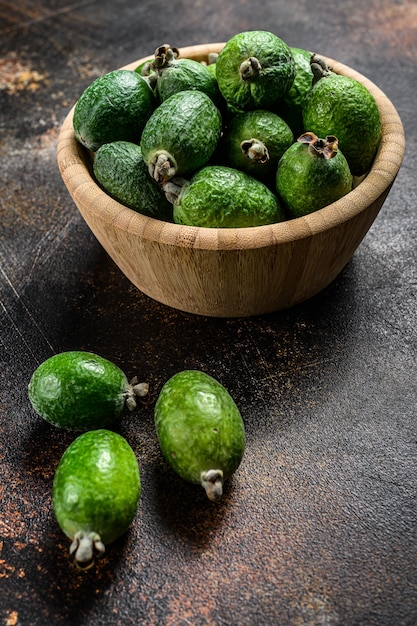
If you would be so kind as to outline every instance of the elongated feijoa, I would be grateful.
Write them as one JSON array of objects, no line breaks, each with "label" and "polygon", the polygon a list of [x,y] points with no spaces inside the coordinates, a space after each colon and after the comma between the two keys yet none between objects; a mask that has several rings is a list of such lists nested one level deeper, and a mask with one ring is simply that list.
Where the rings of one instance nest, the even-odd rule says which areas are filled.
[{"label": "elongated feijoa", "polygon": [[175,223],[193,226],[213,228],[235,228],[259,226],[279,222],[285,220],[285,214],[277,196],[263,183],[243,171],[230,167],[218,165],[207,165],[194,174],[190,181],[173,179],[164,184],[165,193],[173,204],[173,217]]},{"label": "elongated feijoa", "polygon": [[93,165],[94,174],[100,186],[114,199],[128,207],[144,215],[165,221],[172,221],[172,207],[158,183],[149,176],[148,169],[144,161],[140,146],[132,142],[117,141],[102,145],[95,154]]},{"label": "elongated feijoa", "polygon": [[185,480],[203,486],[210,500],[217,501],[221,498],[223,490],[223,482],[233,474],[239,466],[243,456],[245,447],[245,433],[243,421],[238,408],[228,391],[215,379],[206,373],[196,370],[185,370],[176,374],[165,383],[155,405],[155,424],[160,447],[166,459],[173,469]]},{"label": "elongated feijoa", "polygon": [[374,97],[366,87],[353,78],[337,74],[330,69],[322,58],[314,54],[311,59],[311,68],[314,76],[312,86],[305,98],[302,109],[303,124],[305,129],[313,132],[320,137],[328,135],[334,135],[338,138],[340,149],[345,157],[354,176],[362,176],[369,170],[375,157],[382,135],[382,125],[380,112]]},{"label": "elongated feijoa", "polygon": [[35,411],[44,419],[53,425],[72,430],[84,430],[102,428],[110,424],[121,415],[125,405],[132,410],[136,405],[135,396],[145,396],[148,390],[147,383],[137,383],[136,378],[129,383],[123,371],[110,361],[98,355],[83,351],[70,351],[57,354],[44,361],[34,372],[29,383],[28,392],[30,402]]},{"label": "elongated feijoa", "polygon": [[63,532],[71,539],[70,553],[81,568],[88,568],[93,564],[96,557],[104,553],[106,545],[114,541],[126,531],[136,514],[141,491],[140,473],[136,456],[127,441],[120,435],[112,431],[101,429],[87,432],[76,438],[63,454],[55,473],[52,492],[53,508],[58,523]]},{"label": "elongated feijoa", "polygon": [[175,176],[183,176],[188,175],[204,165],[212,156],[217,146],[222,126],[221,114],[210,98],[205,93],[195,90],[188,90],[175,93],[157,107],[147,122],[143,131],[140,144],[142,151],[143,157],[153,178],[161,183]]}]

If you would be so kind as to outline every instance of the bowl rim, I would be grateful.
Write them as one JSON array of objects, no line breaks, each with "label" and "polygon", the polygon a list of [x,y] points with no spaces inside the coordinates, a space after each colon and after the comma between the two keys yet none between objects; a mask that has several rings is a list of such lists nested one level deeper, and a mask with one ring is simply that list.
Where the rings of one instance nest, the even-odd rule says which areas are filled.
[{"label": "bowl rim", "polygon": [[[84,204],[84,208],[112,226],[160,244],[207,249],[223,249],[227,250],[257,248],[304,239],[337,226],[361,213],[382,195],[387,194],[395,179],[403,160],[405,148],[405,135],[401,120],[394,106],[382,90],[366,77],[350,67],[334,59],[321,55],[335,72],[349,76],[361,82],[375,98],[381,115],[382,125],[382,138],[371,169],[350,192],[339,200],[319,210],[304,216],[268,225],[239,228],[211,228],[180,225],[145,216],[123,205],[112,198],[99,187],[86,163],[89,157],[88,152],[76,141],[72,123],[75,104],[67,115],[60,130],[57,145],[57,159],[60,172],[67,189],[77,205]],[[221,42],[180,47],[180,55],[202,61],[207,59],[209,53],[219,53],[225,43]],[[152,56],[152,54],[124,65],[121,69],[132,70]]]}]

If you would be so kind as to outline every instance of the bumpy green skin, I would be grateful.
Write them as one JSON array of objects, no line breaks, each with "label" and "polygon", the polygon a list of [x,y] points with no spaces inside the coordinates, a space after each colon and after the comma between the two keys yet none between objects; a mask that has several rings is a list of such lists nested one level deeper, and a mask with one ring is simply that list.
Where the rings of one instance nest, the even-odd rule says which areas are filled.
[{"label": "bumpy green skin", "polygon": [[176,176],[188,175],[204,165],[212,156],[217,146],[222,127],[222,120],[220,112],[207,95],[199,91],[193,90],[188,90],[174,94],[158,106],[149,119],[145,126],[140,143],[144,160],[148,166],[155,162],[160,152],[167,152],[172,158]]},{"label": "bumpy green skin", "polygon": [[138,72],[126,70],[114,70],[97,78],[84,91],[75,106],[73,118],[74,133],[77,141],[90,150],[95,151],[102,145],[109,142],[123,140],[139,143],[142,131],[145,124],[155,107],[155,96],[148,83]]},{"label": "bumpy green skin", "polygon": [[192,59],[182,58],[173,60],[165,67],[158,71],[158,75],[156,83],[156,92],[159,98],[160,102],[167,100],[171,95],[180,91],[193,90],[198,90],[209,96],[216,106],[221,106],[222,99],[216,78],[212,71],[206,66],[199,62]]},{"label": "bumpy green skin", "polygon": [[160,186],[149,175],[147,166],[143,158],[140,146],[131,142],[119,141],[106,144],[100,147],[94,157],[93,168],[95,177],[102,188],[113,198],[130,208],[147,216],[166,221],[172,222],[172,205],[167,200]]},{"label": "bumpy green skin", "polygon": [[313,132],[320,137],[328,135],[334,135],[338,138],[340,149],[347,160],[353,175],[360,176],[366,173],[370,169],[380,141],[382,131],[380,115],[375,100],[368,90],[359,82],[349,77],[340,75],[330,72],[328,76],[324,76],[315,83],[306,97],[303,109],[303,122],[305,130]]},{"label": "bumpy green skin", "polygon": [[[216,74],[220,90],[226,101],[240,110],[253,110],[259,108],[273,108],[285,96],[292,84],[295,76],[295,64],[290,49],[287,44],[273,33],[266,31],[246,31],[237,34],[228,40],[219,54],[216,64]],[[251,57],[255,57],[262,67],[256,79],[252,81],[243,80],[240,73],[241,64]]]},{"label": "bumpy green skin", "polygon": [[[266,184],[274,183],[278,162],[281,157],[294,141],[293,133],[287,123],[275,113],[260,109],[255,111],[243,112],[235,116],[229,124],[223,135],[223,151],[225,165],[241,170],[260,180]],[[241,143],[252,138],[260,142],[267,148],[269,158],[265,163],[257,162],[249,158],[242,150]]]},{"label": "bumpy green skin", "polygon": [[45,420],[53,425],[71,430],[84,430],[102,428],[116,420],[121,414],[124,408],[129,386],[125,375],[116,365],[104,358],[88,352],[78,351],[70,351],[57,354],[44,361],[34,372],[29,383],[28,392],[32,407]]},{"label": "bumpy green skin", "polygon": [[233,474],[239,466],[243,456],[245,447],[245,433],[243,421],[237,406],[228,392],[217,380],[201,371],[193,370],[185,370],[176,374],[165,383],[155,405],[155,426],[161,449],[169,464],[183,479],[196,484],[201,484],[201,474],[210,470],[222,470],[224,481]]},{"label": "bumpy green skin", "polygon": [[52,494],[54,512],[59,525],[63,532],[72,540],[80,530],[84,533],[97,533],[104,545],[113,542],[127,530],[137,511],[141,490],[140,474],[137,459],[132,449],[123,437],[112,431],[102,429],[85,433],[77,437],[64,453],[55,472]]},{"label": "bumpy green skin", "polygon": [[302,112],[305,99],[312,85],[313,75],[310,62],[311,57],[311,53],[304,49],[291,47],[290,49],[295,63],[296,71],[295,78],[286,96],[278,105],[277,112],[288,124],[297,138],[304,131],[303,116]]},{"label": "bumpy green skin", "polygon": [[215,165],[204,167],[195,174],[189,183],[184,185],[178,197],[174,203],[174,221],[179,224],[212,228],[234,228],[258,226],[279,222],[285,220],[285,213],[275,193],[260,181],[242,171],[225,166]]},{"label": "bumpy green skin", "polygon": [[341,198],[352,189],[352,178],[347,161],[340,150],[333,158],[328,159],[311,154],[307,144],[296,142],[287,150],[279,162],[276,178],[276,185],[277,191],[284,203],[290,217],[299,217],[320,209]]}]

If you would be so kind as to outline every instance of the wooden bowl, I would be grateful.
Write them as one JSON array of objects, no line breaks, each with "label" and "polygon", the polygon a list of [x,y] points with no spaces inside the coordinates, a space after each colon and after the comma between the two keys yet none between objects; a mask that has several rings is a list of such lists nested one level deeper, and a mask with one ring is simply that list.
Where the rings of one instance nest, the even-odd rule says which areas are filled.
[{"label": "wooden bowl", "polygon": [[[310,215],[271,225],[237,229],[215,229],[177,225],[146,217],[122,205],[108,196],[93,179],[90,155],[75,140],[72,122],[73,108],[63,123],[58,140],[57,155],[61,176],[78,209],[96,237],[113,260],[136,287],[153,299],[180,310],[202,315],[220,317],[234,317],[259,315],[290,307],[313,296],[330,284],[346,265],[375,219],[396,177],[402,162],[405,146],[403,126],[394,106],[378,87],[359,73],[332,59],[326,59],[335,72],[354,78],[366,86],[376,99],[382,118],[383,136],[373,167],[351,192],[338,201]],[[181,56],[203,61],[212,52],[219,52],[224,43],[191,46],[181,49]],[[140,59],[122,68],[133,69],[146,59]]]}]

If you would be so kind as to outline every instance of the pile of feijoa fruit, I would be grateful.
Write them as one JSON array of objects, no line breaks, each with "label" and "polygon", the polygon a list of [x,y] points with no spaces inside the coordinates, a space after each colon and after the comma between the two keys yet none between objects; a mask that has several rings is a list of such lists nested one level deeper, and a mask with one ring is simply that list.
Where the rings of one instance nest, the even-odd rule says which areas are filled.
[{"label": "pile of feijoa fruit", "polygon": [[260,226],[306,215],[336,201],[351,190],[354,177],[363,177],[372,166],[381,138],[381,118],[375,99],[361,83],[349,77],[335,73],[322,57],[301,48],[290,47],[279,37],[267,30],[243,31],[231,37],[218,53],[203,62],[181,56],[178,49],[167,44],[159,46],[152,57],[133,70],[115,70],[95,79],[81,95],[74,108],[73,123],[76,140],[93,153],[93,170],[97,183],[117,201],[149,217],[187,225],[218,228]]}]

